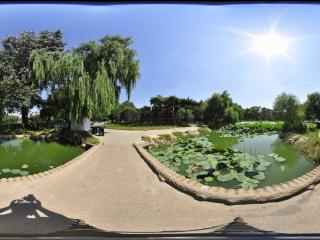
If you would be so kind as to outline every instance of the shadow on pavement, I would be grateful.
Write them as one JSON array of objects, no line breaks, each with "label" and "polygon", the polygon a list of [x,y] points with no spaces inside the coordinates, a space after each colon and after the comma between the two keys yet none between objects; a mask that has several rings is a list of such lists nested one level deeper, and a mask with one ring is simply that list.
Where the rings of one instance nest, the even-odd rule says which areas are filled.
[{"label": "shadow on pavement", "polygon": [[255,228],[247,224],[242,218],[238,217],[228,224],[220,225],[209,228],[197,229],[186,231],[179,231],[145,232],[120,232],[104,231],[89,225],[78,219],[72,219],[44,208],[39,200],[34,195],[30,194],[22,198],[14,200],[6,207],[0,208],[0,238],[5,237],[62,237],[70,236],[79,238],[84,236],[97,237],[122,238],[129,239],[147,237],[156,237],[160,235],[162,237],[178,237],[182,239],[188,239],[191,237],[226,237],[230,236],[237,237],[259,237],[259,239],[272,239],[279,236],[284,237],[310,236],[314,237],[318,234],[284,234],[266,231]]},{"label": "shadow on pavement", "polygon": [[7,235],[36,235],[61,233],[65,234],[70,231],[73,233],[78,231],[81,234],[88,231],[93,232],[105,232],[86,224],[80,220],[76,219],[72,219],[44,208],[39,200],[34,195],[30,194],[22,198],[14,200],[6,207],[0,208],[0,236]]}]

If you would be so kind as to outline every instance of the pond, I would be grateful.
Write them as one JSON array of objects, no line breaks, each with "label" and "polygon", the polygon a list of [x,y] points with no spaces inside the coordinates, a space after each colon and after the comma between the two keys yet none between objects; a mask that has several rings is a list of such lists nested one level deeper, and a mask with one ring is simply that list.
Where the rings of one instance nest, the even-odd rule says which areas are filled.
[{"label": "pond", "polygon": [[[316,165],[311,162],[298,150],[292,145],[284,142],[280,140],[278,134],[268,135],[258,135],[250,137],[237,138],[231,137],[222,137],[218,134],[212,133],[209,139],[218,146],[225,147],[230,147],[233,149],[237,149],[243,152],[249,153],[251,155],[263,155],[266,161],[271,162],[270,166],[264,171],[265,179],[261,180],[257,187],[263,187],[286,182],[298,177],[312,170]],[[229,188],[236,183],[233,182],[215,182],[214,185]],[[273,156],[268,156],[273,153],[286,159],[285,161],[281,162],[276,161]]]},{"label": "pond", "polygon": [[45,171],[63,164],[71,160],[79,155],[85,151],[84,149],[79,146],[65,145],[61,143],[57,142],[53,142],[37,141],[17,139],[16,140],[0,141],[0,178],[6,178],[11,177],[24,176],[41,172]]},{"label": "pond", "polygon": [[150,153],[165,165],[178,172],[192,179],[211,186],[218,186],[226,188],[252,188],[268,186],[285,182],[301,176],[314,168],[315,164],[311,163],[305,156],[291,145],[283,142],[279,138],[278,134],[266,135],[259,135],[248,137],[235,137],[227,136],[217,133],[212,133],[208,135],[178,141],[172,145],[151,149]]}]

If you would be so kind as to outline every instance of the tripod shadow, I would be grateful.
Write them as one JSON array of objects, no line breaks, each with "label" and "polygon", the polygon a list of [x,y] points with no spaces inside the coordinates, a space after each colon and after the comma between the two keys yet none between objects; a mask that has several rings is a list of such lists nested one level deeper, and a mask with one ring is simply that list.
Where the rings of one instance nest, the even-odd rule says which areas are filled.
[{"label": "tripod shadow", "polygon": [[69,228],[73,224],[73,220],[62,215],[51,211],[47,209],[42,206],[40,201],[35,198],[33,194],[29,194],[29,195],[17,200],[12,201],[9,206],[0,209],[0,234],[34,234],[49,233],[63,230]]}]

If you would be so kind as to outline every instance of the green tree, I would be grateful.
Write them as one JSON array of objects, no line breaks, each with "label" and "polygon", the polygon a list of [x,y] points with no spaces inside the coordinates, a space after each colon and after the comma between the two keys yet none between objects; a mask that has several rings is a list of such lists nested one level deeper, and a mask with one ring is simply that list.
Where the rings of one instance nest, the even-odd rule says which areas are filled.
[{"label": "green tree", "polygon": [[73,49],[73,53],[80,55],[84,58],[84,67],[91,79],[95,79],[100,67],[99,66],[103,67],[107,74],[108,78],[114,85],[117,99],[120,94],[121,88],[124,88],[127,94],[127,100],[130,101],[131,92],[140,76],[139,63],[136,59],[137,53],[131,46],[133,42],[132,38],[124,38],[120,36],[105,36],[99,41],[90,41],[82,44],[77,48]]},{"label": "green tree", "polygon": [[37,80],[41,83],[46,82],[50,88],[50,92],[53,97],[57,99],[58,105],[63,107],[59,109],[60,114],[69,121],[79,121],[86,117],[90,118],[94,116],[98,118],[102,118],[108,116],[116,105],[115,89],[107,74],[102,62],[95,75],[95,78],[91,78],[84,68],[83,56],[76,55],[66,52],[56,53],[40,52],[32,52],[31,61],[33,65],[33,71]]},{"label": "green tree", "polygon": [[303,119],[301,112],[300,103],[298,99],[295,95],[284,93],[283,93],[278,96],[277,97],[274,102],[274,110],[279,118],[280,119],[284,121],[284,126],[283,130],[286,131],[296,131],[301,132],[305,130],[305,128],[302,121]]},{"label": "green tree", "polygon": [[161,96],[162,95],[158,95],[156,96],[151,98],[150,100],[150,104],[152,109],[152,113],[154,121],[154,123],[159,124],[165,124],[167,119],[166,120],[166,115],[165,104],[166,98]]},{"label": "green tree", "polygon": [[194,115],[192,110],[190,109],[186,109],[185,116],[185,123],[188,124],[194,122]]},{"label": "green tree", "polygon": [[211,98],[208,99],[208,103],[207,107],[205,111],[204,119],[207,124],[208,124],[210,128],[218,128],[224,125],[231,123],[237,122],[239,117],[239,114],[238,114],[233,102],[229,95],[227,91],[224,91],[222,94],[214,93]]},{"label": "green tree", "polygon": [[186,111],[184,108],[181,108],[177,110],[176,115],[177,123],[179,124],[183,124],[185,123],[185,119]]},{"label": "green tree", "polygon": [[320,93],[318,92],[314,92],[316,93],[312,93],[307,96],[307,100],[305,104],[305,115],[307,119],[312,120],[320,119]]},{"label": "green tree", "polygon": [[143,124],[148,124],[152,123],[153,119],[152,112],[152,110],[150,106],[145,106],[141,108],[140,109],[140,123]]},{"label": "green tree", "polygon": [[[20,109],[24,126],[28,127],[28,117],[29,109],[40,104],[40,94],[42,89],[47,87],[44,85],[39,85],[39,82],[34,78],[29,60],[32,51],[37,50],[42,50],[48,52],[56,52],[63,51],[65,45],[62,40],[63,36],[62,32],[60,30],[52,32],[47,30],[43,30],[37,35],[33,32],[23,32],[18,36],[9,36],[2,40],[2,49],[0,50],[1,60],[5,62],[7,67],[11,72],[2,76],[2,79],[10,79],[11,83],[14,87],[13,91],[16,96],[13,103],[9,104],[9,108],[13,108]],[[4,73],[1,69],[0,72]]]}]

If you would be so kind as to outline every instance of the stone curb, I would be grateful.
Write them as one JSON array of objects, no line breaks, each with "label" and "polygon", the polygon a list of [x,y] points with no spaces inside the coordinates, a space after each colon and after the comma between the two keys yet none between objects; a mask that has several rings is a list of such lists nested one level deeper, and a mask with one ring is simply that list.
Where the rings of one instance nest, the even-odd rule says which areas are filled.
[{"label": "stone curb", "polygon": [[192,196],[197,199],[201,200],[217,202],[221,202],[229,204],[252,203],[260,203],[284,200],[312,187],[320,181],[320,165],[311,171],[297,178],[287,182],[276,185],[268,186],[263,188],[259,188],[247,190],[241,189],[227,189],[220,187],[207,186],[187,178],[179,174],[162,164],[149,153],[145,148],[147,146],[151,144],[134,143],[133,146],[144,160],[159,177],[172,186],[177,189]]},{"label": "stone curb", "polygon": [[48,176],[54,173],[71,165],[77,161],[92,154],[101,144],[102,143],[98,143],[100,144],[94,145],[89,149],[84,152],[75,158],[69,161],[62,165],[60,165],[56,167],[46,171],[35,174],[24,176],[13,177],[7,178],[0,178],[0,184],[2,183],[15,182],[19,182],[27,180],[32,180],[47,176]]}]

